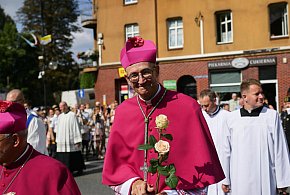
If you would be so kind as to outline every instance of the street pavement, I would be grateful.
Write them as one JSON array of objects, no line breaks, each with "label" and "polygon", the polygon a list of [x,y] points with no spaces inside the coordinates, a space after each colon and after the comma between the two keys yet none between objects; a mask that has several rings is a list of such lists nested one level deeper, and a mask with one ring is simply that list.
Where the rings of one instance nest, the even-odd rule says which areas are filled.
[{"label": "street pavement", "polygon": [[[77,183],[82,195],[114,195],[113,191],[108,187],[101,184],[102,176],[101,178],[103,165],[103,160],[90,159],[89,161],[85,162],[86,166],[86,170],[84,170],[84,173],[80,176],[75,176],[75,179]],[[289,193],[290,189],[288,188],[287,192]]]},{"label": "street pavement", "polygon": [[80,176],[75,176],[75,179],[77,183],[82,195],[114,195],[113,191],[108,187],[101,184],[102,177],[101,177],[103,165],[103,160],[98,160],[92,159],[86,162],[85,161],[86,166],[86,170],[84,170],[84,173]]}]

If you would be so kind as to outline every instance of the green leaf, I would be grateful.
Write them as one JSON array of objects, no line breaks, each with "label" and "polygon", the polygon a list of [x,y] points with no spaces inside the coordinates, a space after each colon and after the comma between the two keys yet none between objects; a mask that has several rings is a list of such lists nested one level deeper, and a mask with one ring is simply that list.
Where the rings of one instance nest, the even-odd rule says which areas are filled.
[{"label": "green leaf", "polygon": [[161,134],[163,138],[164,137],[169,140],[172,141],[173,139],[172,135],[170,134]]},{"label": "green leaf", "polygon": [[150,164],[156,167],[158,166],[158,159],[151,158],[153,159],[150,160]]},{"label": "green leaf", "polygon": [[154,158],[150,160],[150,165],[148,169],[148,172],[152,173],[156,173],[157,171],[158,163],[158,159],[154,159]]},{"label": "green leaf", "polygon": [[156,167],[151,165],[150,165],[148,169],[148,172],[153,173],[153,174],[157,172],[157,165]]},{"label": "green leaf", "polygon": [[162,156],[160,164],[168,159],[169,153],[167,153],[163,155]]},{"label": "green leaf", "polygon": [[178,182],[178,178],[174,175],[171,175],[165,179],[165,181],[166,185],[170,187],[171,188],[176,188]]},{"label": "green leaf", "polygon": [[138,150],[148,150],[154,148],[149,144],[143,144],[145,145],[140,145],[138,146]]},{"label": "green leaf", "polygon": [[168,170],[169,168],[169,172],[171,176],[172,175],[175,174],[176,170],[175,166],[173,165],[175,164],[170,164]]},{"label": "green leaf", "polygon": [[149,140],[150,145],[154,147],[156,142],[157,142],[156,138],[152,135],[150,135]]},{"label": "green leaf", "polygon": [[170,175],[169,172],[168,166],[159,166],[157,167],[158,173],[160,173],[162,175],[166,176],[166,177]]}]

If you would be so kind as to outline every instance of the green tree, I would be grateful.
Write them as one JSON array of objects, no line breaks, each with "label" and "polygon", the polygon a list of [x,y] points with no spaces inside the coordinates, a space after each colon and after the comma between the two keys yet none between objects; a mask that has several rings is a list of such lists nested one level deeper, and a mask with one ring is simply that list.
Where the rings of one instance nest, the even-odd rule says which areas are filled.
[{"label": "green tree", "polygon": [[[37,54],[44,56],[44,63],[39,65],[38,71],[44,70],[45,74],[39,82],[43,89],[37,93],[43,95],[44,86],[45,86],[47,99],[46,105],[57,103],[53,94],[60,93],[60,91],[75,89],[79,88],[79,71],[77,65],[72,57],[72,52],[70,51],[73,41],[72,33],[82,30],[76,23],[79,13],[77,0],[52,0],[48,1],[44,0],[24,0],[23,6],[18,10],[17,14],[19,22],[24,26],[22,31],[32,33],[40,37],[49,34],[52,36],[52,41],[49,45],[39,46],[38,45]],[[58,68],[55,70],[50,70],[48,65],[52,62],[57,64]],[[43,99],[38,96],[39,99]]]},{"label": "green tree", "polygon": [[80,88],[93,88],[95,84],[95,74],[91,73],[84,73],[80,75]]}]

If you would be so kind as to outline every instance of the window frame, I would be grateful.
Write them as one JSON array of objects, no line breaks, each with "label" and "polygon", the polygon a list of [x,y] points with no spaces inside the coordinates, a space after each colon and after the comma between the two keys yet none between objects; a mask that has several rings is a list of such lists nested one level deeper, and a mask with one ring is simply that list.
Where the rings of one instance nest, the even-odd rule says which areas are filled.
[{"label": "window frame", "polygon": [[[136,36],[139,36],[140,34],[140,29],[138,23],[130,23],[132,24],[127,24],[124,26],[125,34],[125,41],[129,40],[128,39],[128,38]],[[132,31],[131,33],[128,33],[127,29],[129,29],[126,27],[130,27]],[[138,31],[134,31],[134,29],[137,25],[138,29]],[[128,36],[128,34],[132,34],[132,36]]]},{"label": "window frame", "polygon": [[[168,41],[168,48],[169,50],[176,49],[180,49],[184,47],[184,27],[182,17],[177,17],[173,18],[169,18],[167,19],[167,23]],[[176,44],[173,46],[171,46],[171,42],[170,38],[171,34],[171,30],[174,30],[175,33],[174,40]],[[182,29],[180,30],[182,30],[181,45],[178,45],[178,30]],[[170,27],[170,23],[173,22],[175,23],[173,27]],[[178,21],[181,21],[182,26],[178,26]]]},{"label": "window frame", "polygon": [[[272,3],[268,5],[268,9],[269,23],[269,33],[270,39],[282,38],[289,37],[289,16],[288,3],[286,2],[279,2],[275,3]],[[282,25],[281,23],[282,31],[281,29],[282,33],[281,35],[272,35],[271,24],[271,7],[274,6],[284,6],[284,10],[285,12],[281,15],[283,15],[282,19]],[[286,23],[285,21],[286,19]],[[283,20],[284,18],[284,21]],[[284,25],[283,23],[284,22]]]},{"label": "window frame", "polygon": [[[233,31],[233,14],[231,10],[225,10],[223,11],[219,11],[215,13],[216,31],[216,42],[218,45],[223,44],[233,43],[233,38],[234,34]],[[223,40],[223,33],[222,31],[223,27],[222,25],[226,26],[225,27],[225,32],[224,32],[226,36],[225,40]],[[226,25],[230,23],[230,25],[231,31],[228,30],[228,25]],[[224,21],[221,20],[221,17],[224,16]],[[230,19],[227,18],[227,16],[229,13]],[[231,36],[229,36],[229,33],[231,33]]]}]

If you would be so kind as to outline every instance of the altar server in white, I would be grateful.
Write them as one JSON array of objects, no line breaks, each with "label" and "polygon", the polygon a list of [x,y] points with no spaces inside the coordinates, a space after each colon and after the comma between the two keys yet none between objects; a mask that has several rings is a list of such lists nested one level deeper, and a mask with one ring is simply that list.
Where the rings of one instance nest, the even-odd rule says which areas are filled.
[{"label": "altar server in white", "polygon": [[[216,98],[217,98],[216,94],[213,90],[209,89],[205,89],[200,92],[199,98],[199,102],[201,106],[203,115],[206,120],[213,140],[220,160],[221,158],[224,140],[225,138],[225,134],[224,132],[226,128],[225,123],[226,116],[230,113],[229,112],[219,107],[216,103]],[[220,183],[213,184],[208,187],[208,191],[207,195],[223,195],[227,194],[222,190],[222,182],[218,182]]]},{"label": "altar server in white", "polygon": [[241,82],[241,94],[244,101],[244,107],[231,113],[227,118],[227,133],[224,148],[225,155],[222,155],[225,174],[226,178],[223,182],[223,190],[226,192],[230,191],[235,195],[275,195],[277,190],[283,194],[286,194],[287,187],[290,186],[290,167],[289,152],[279,115],[276,111],[267,108],[263,106],[263,93],[261,83],[255,79],[249,79]]}]

